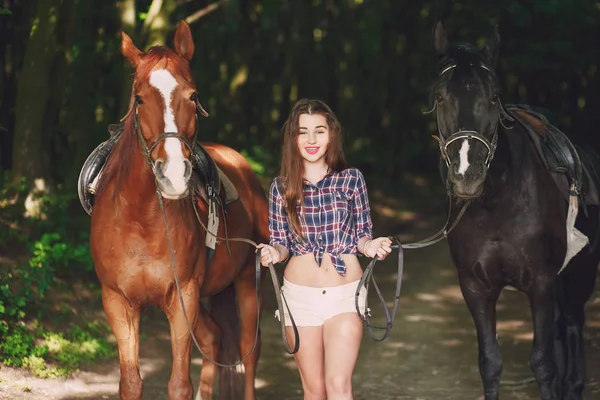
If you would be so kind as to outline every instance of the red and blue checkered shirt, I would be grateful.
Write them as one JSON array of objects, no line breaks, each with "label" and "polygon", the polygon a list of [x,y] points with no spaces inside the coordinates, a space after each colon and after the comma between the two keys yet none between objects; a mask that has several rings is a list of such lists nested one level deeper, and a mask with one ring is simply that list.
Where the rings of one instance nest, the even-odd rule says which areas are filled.
[{"label": "red and blue checkered shirt", "polygon": [[340,275],[346,274],[346,266],[339,254],[356,254],[358,240],[363,237],[372,237],[372,224],[366,184],[362,174],[357,168],[349,168],[340,172],[331,173],[315,184],[304,179],[304,206],[302,210],[299,202],[297,206],[303,237],[294,234],[289,226],[280,178],[275,178],[270,186],[269,207],[270,245],[281,244],[295,256],[303,255],[312,252],[318,265],[321,266],[324,253],[329,253],[333,264]]}]

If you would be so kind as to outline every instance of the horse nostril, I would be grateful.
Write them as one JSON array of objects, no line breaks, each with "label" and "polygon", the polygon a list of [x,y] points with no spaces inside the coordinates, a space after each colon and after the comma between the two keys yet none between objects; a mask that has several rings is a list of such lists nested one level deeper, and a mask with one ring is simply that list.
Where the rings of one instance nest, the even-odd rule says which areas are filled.
[{"label": "horse nostril", "polygon": [[163,159],[159,159],[154,162],[155,175],[156,173],[157,177],[164,177],[164,167],[165,163],[164,163]]},{"label": "horse nostril", "polygon": [[462,180],[464,177],[462,173],[459,173],[459,166],[457,163],[453,163],[452,165],[451,163],[452,174],[453,178],[458,180]]},{"label": "horse nostril", "polygon": [[186,159],[185,161],[184,159],[184,168],[185,166],[184,173],[184,179],[189,179],[192,173],[192,165],[190,161]]}]

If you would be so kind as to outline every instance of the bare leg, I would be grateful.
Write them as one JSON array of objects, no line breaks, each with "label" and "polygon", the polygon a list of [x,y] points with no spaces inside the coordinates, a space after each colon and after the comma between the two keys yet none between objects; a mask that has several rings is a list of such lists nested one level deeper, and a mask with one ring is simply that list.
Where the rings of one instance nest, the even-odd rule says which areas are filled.
[{"label": "bare leg", "polygon": [[[304,400],[323,400],[327,399],[327,395],[325,383],[324,366],[323,327],[319,326],[314,327],[310,326],[306,327],[298,327],[298,331],[300,339],[300,346],[298,351],[294,356],[296,362],[298,367],[302,383],[304,394]],[[291,327],[286,327],[287,335],[290,341],[293,341],[293,331]]]},{"label": "bare leg", "polygon": [[119,354],[120,372],[119,392],[121,400],[142,400],[143,385],[139,370],[139,332],[140,310],[131,306],[129,302],[124,298],[122,294],[103,287],[102,290],[102,298],[105,312],[109,323],[117,341]]},{"label": "bare leg", "polygon": [[[174,289],[173,296],[169,303],[171,305],[165,310],[170,324],[171,341],[173,358],[172,370],[168,386],[168,391],[170,400],[192,400],[193,396],[193,388],[190,376],[191,348],[192,344],[190,331],[181,307],[178,291]],[[198,319],[198,312],[200,304],[199,289],[195,281],[191,281],[181,288],[185,309],[190,326],[194,329],[196,327]]]},{"label": "bare leg", "polygon": [[352,388],[352,376],[357,359],[363,335],[363,323],[355,312],[340,314],[330,319],[325,321],[323,330],[325,355],[325,380],[328,400],[349,400],[353,399]]}]

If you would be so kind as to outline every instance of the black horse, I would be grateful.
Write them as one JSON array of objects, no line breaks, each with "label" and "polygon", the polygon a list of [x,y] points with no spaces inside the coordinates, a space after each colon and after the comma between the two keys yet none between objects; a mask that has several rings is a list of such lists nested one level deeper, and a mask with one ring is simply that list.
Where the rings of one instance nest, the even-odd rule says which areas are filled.
[{"label": "black horse", "polygon": [[600,256],[598,206],[589,204],[580,207],[575,227],[589,238],[589,242],[561,271],[567,250],[567,218],[569,193],[563,193],[552,177],[545,158],[536,147],[528,131],[500,102],[498,81],[494,68],[499,42],[498,28],[482,50],[477,50],[465,45],[453,46],[442,24],[438,22],[434,29],[433,40],[439,63],[438,78],[432,87],[431,94],[437,113],[442,168],[451,202],[459,209],[466,202],[471,202],[457,226],[448,236],[451,255],[457,270],[462,293],[476,326],[479,350],[479,366],[486,400],[498,399],[502,362],[496,332],[496,303],[501,290],[509,284],[528,296],[532,312],[534,335],[530,364],[539,386],[541,399],[582,399],[585,378],[583,341],[584,307],[593,290]]}]

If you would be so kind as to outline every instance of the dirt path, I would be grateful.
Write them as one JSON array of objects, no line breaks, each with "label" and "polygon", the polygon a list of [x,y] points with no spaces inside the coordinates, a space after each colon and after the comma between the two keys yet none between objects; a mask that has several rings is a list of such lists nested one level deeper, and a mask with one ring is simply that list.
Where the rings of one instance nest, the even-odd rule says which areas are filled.
[{"label": "dirt path", "polygon": [[[474,327],[461,295],[445,242],[424,250],[406,253],[406,271],[397,322],[390,337],[384,343],[375,343],[365,336],[354,378],[355,399],[476,400],[481,399],[481,386],[477,365],[477,347]],[[81,371],[68,380],[45,380],[33,378],[22,371],[4,368],[0,372],[0,399],[28,400],[33,399],[64,400],[87,399],[118,399],[118,365],[115,360],[82,367]],[[300,381],[292,359],[285,352],[282,346],[277,321],[273,316],[275,304],[272,288],[268,287],[264,315],[262,321],[263,345],[256,384],[259,399],[302,399]],[[529,308],[525,296],[513,291],[504,291],[500,299],[498,310],[498,330],[504,362],[503,381],[518,381],[532,377],[528,360],[532,338]],[[145,382],[144,399],[165,399],[171,359],[168,325],[165,316],[154,310],[147,310],[142,319],[141,371]],[[588,320],[586,338],[589,381],[584,399],[600,399],[600,295],[597,294],[588,304]],[[378,264],[376,276],[386,297],[391,300],[395,278],[394,259]],[[500,391],[502,400],[537,399],[537,385],[512,386],[505,384]],[[199,377],[200,360],[196,351],[193,360],[192,376],[195,386]],[[422,230],[432,231],[429,226],[415,229],[415,235],[405,236],[404,241],[423,237]],[[371,306],[374,315],[381,315],[378,306],[372,297]]]}]

